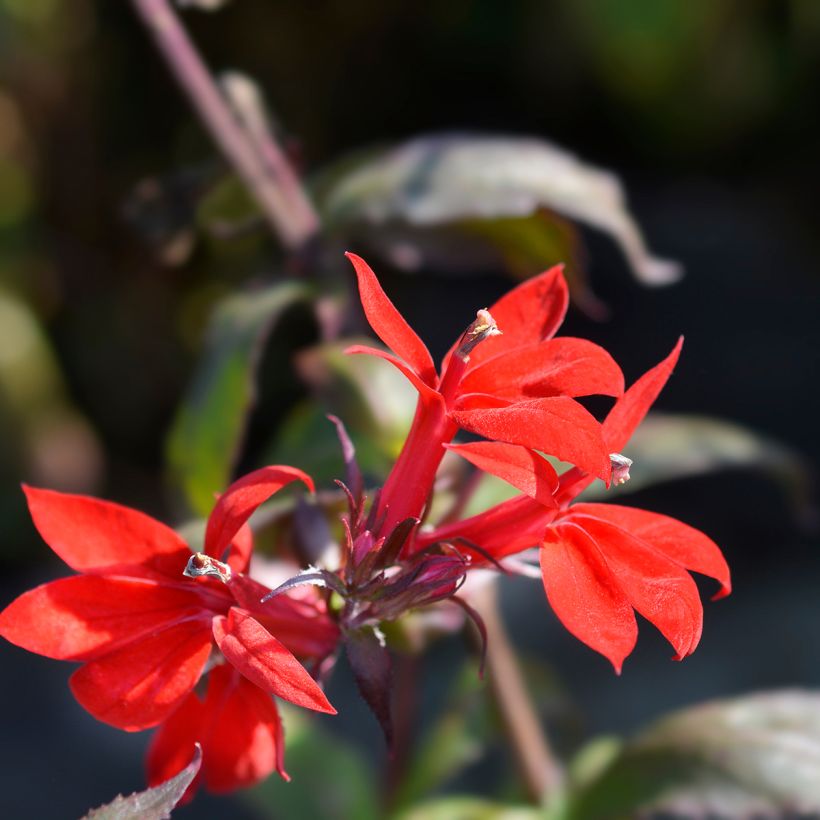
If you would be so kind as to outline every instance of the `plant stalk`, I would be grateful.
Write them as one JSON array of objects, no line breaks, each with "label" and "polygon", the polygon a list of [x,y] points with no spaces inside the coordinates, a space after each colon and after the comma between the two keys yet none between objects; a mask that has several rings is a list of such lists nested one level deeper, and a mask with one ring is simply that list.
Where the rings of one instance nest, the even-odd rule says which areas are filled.
[{"label": "plant stalk", "polygon": [[147,27],[171,71],[219,148],[245,184],[258,204],[266,220],[286,248],[295,250],[304,246],[319,230],[319,218],[285,153],[272,137],[266,139],[263,145],[243,128],[213,78],[177,15],[167,0],[131,0],[135,10]]},{"label": "plant stalk", "polygon": [[491,583],[469,602],[479,613],[484,621],[487,631],[486,675],[507,736],[514,753],[523,782],[531,799],[540,806],[560,789],[564,778],[563,768],[553,753],[527,689],[520,666],[502,620],[498,603],[497,584]]}]

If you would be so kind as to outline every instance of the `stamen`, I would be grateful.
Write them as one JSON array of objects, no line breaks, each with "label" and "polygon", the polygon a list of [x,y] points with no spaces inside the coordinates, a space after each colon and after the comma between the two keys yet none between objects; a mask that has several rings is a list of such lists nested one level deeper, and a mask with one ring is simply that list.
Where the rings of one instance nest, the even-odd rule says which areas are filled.
[{"label": "stamen", "polygon": [[614,485],[624,485],[630,478],[629,470],[633,463],[632,460],[621,454],[617,453],[612,453],[610,457],[612,471],[611,476],[611,483]]},{"label": "stamen", "polygon": [[228,583],[231,579],[232,575],[232,571],[230,566],[203,553],[195,553],[189,560],[182,575],[193,578],[200,577],[215,577],[223,583]]}]

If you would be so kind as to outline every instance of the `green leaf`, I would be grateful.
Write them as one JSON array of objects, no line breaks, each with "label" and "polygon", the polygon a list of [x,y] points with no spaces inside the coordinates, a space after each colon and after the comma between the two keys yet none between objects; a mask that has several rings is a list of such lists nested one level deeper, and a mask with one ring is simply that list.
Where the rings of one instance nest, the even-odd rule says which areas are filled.
[{"label": "green leaf", "polygon": [[280,283],[263,290],[238,294],[219,304],[210,322],[200,363],[186,396],[178,412],[168,439],[167,454],[173,486],[180,491],[193,513],[207,515],[212,507],[215,493],[224,490],[230,480],[233,467],[240,450],[249,414],[255,399],[255,375],[261,351],[273,326],[288,308],[310,296],[308,288],[298,283]]},{"label": "green leaf", "polygon": [[[403,225],[415,230],[434,230],[446,225],[477,231],[481,222],[488,223],[479,230],[487,240],[495,239],[507,258],[530,260],[543,254],[546,258],[574,242],[574,238],[561,237],[555,222],[544,218],[539,237],[538,222],[525,220],[546,210],[608,233],[619,244],[635,276],[645,284],[658,285],[675,281],[680,275],[679,265],[651,256],[637,225],[627,209],[621,184],[613,173],[590,166],[568,152],[541,139],[524,137],[441,134],[421,137],[377,154],[324,188],[319,205],[328,229],[341,232],[367,225],[381,233]],[[412,247],[412,233],[394,240],[394,261],[418,265],[421,251]]]},{"label": "green leaf", "polygon": [[730,468],[760,468],[779,478],[792,492],[793,497],[803,500],[806,493],[806,468],[797,454],[781,444],[734,423],[703,416],[651,413],[640,426],[623,453],[633,460],[630,481],[614,490],[606,491],[602,484],[597,483],[585,491],[584,499],[603,497],[613,501],[620,493],[638,490],[653,484]]},{"label": "green leaf", "polygon": [[420,804],[396,816],[394,820],[543,820],[544,812],[533,807],[516,805],[506,805],[468,796],[453,796]]},{"label": "green leaf", "polygon": [[171,812],[180,800],[198,772],[201,764],[202,754],[200,745],[196,743],[195,752],[190,764],[177,775],[154,787],[141,792],[134,793],[126,797],[119,795],[110,803],[88,812],[82,820],[164,820],[171,817]]},{"label": "green leaf", "polygon": [[395,797],[395,805],[400,808],[410,806],[444,785],[466,767],[480,759],[484,753],[492,730],[491,708],[485,685],[479,677],[476,664],[470,662],[465,665],[448,695],[442,713],[421,739],[410,760]]},{"label": "green leaf", "polygon": [[355,748],[323,730],[317,720],[307,718],[296,710],[282,705],[287,738],[286,768],[293,780],[288,784],[276,777],[271,777],[253,789],[242,793],[242,797],[251,802],[260,817],[278,820],[295,820],[300,817],[315,820],[337,820],[341,818],[354,818],[358,820],[379,820],[383,815],[379,803],[380,786],[374,781],[372,772]]},{"label": "green leaf", "polygon": [[628,743],[596,780],[571,790],[565,817],[571,820],[593,817],[603,820],[649,816],[693,818],[817,816],[820,812],[820,693],[799,691],[779,691],[708,703],[677,712],[657,722]]}]

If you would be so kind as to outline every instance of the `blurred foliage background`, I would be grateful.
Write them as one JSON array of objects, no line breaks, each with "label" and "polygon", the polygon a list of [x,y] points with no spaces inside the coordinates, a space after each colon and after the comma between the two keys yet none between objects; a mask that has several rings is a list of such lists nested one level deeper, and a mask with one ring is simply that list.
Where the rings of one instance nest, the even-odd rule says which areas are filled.
[{"label": "blurred foliage background", "polygon": [[[273,109],[285,145],[310,178],[349,152],[442,130],[541,136],[622,177],[631,207],[654,251],[683,263],[687,276],[673,287],[649,289],[635,281],[610,238],[582,229],[587,289],[563,330],[606,345],[632,380],[667,352],[680,332],[688,337],[682,361],[659,406],[668,413],[719,416],[756,432],[760,439],[726,426],[694,452],[688,439],[665,460],[696,472],[716,452],[740,452],[769,472],[725,469],[705,477],[637,490],[635,504],[669,513],[705,530],[722,545],[736,574],[736,594],[707,611],[703,645],[684,665],[670,664],[661,642],[644,629],[638,651],[620,680],[559,628],[537,589],[520,580],[504,601],[511,629],[524,654],[550,664],[539,698],[569,749],[582,733],[630,732],[665,710],[709,697],[768,687],[820,685],[815,636],[820,565],[811,473],[819,461],[820,290],[817,195],[820,172],[820,5],[814,0],[523,0],[517,3],[459,0],[445,3],[233,0],[217,13],[185,12],[186,23],[213,69],[237,69],[255,78]],[[244,229],[242,196],[225,184],[225,167],[127,4],[82,0],[0,0],[0,555],[2,602],[62,570],[33,532],[18,487],[20,480],[108,497],[172,520],[183,512],[168,483],[165,442],[177,409],[193,378],[209,316],[221,299],[243,285],[272,283],[281,273],[281,252],[268,232]],[[121,790],[140,788],[143,736],[127,736],[94,723],[71,699],[64,682],[67,669],[3,645],[3,698],[15,706],[3,720],[0,797],[13,816],[75,817]],[[446,275],[430,264],[407,274],[386,254],[370,259],[414,327],[441,354],[477,303],[487,304],[510,284],[499,263]],[[315,319],[296,307],[268,339],[248,444],[299,465],[299,407],[309,393],[292,353],[319,337]],[[376,730],[340,674],[333,693],[351,706],[321,728],[338,738],[323,744],[294,730],[297,780],[341,737],[354,735],[367,769],[384,765]],[[422,714],[431,714],[460,678],[449,646],[424,661]],[[468,790],[509,791],[503,751],[490,745],[455,783]],[[201,800],[182,817],[264,817],[261,798],[230,802]],[[343,292],[350,274],[338,260],[327,266],[319,285],[327,293]],[[669,437],[658,426],[649,431],[648,460]],[[236,221],[220,233],[213,225],[227,211]],[[558,227],[554,247],[576,252]],[[285,423],[289,434],[272,445],[270,436]],[[801,454],[799,478],[785,452]]]}]

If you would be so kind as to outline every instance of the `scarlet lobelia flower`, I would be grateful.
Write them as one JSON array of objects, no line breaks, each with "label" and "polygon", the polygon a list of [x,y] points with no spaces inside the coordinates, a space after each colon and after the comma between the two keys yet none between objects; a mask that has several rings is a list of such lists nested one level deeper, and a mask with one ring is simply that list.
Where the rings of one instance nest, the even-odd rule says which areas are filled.
[{"label": "scarlet lobelia flower", "polygon": [[[475,516],[419,535],[413,547],[422,550],[435,543],[455,540],[474,544],[497,560],[539,543],[541,572],[548,599],[557,616],[572,634],[610,660],[618,673],[637,640],[636,610],[656,626],[672,645],[679,660],[695,651],[701,635],[703,613],[698,590],[688,570],[715,578],[721,587],[715,599],[731,592],[730,571],[717,545],[703,533],[668,516],[613,504],[571,503],[596,478],[576,467],[559,477],[549,463],[534,450],[493,442],[477,442],[450,447],[475,465],[508,481],[524,494]],[[604,443],[613,455],[613,473],[621,480],[628,478],[629,460],[616,453],[623,449],[670,376],[680,353],[682,339],[669,356],[637,381],[616,403],[602,425]]]},{"label": "scarlet lobelia flower", "polygon": [[[0,635],[19,646],[52,658],[83,663],[69,681],[74,696],[95,718],[127,731],[143,730],[166,721],[151,751],[151,766],[154,776],[174,774],[188,762],[194,740],[202,742],[204,779],[217,791],[251,783],[276,767],[282,774],[282,732],[272,694],[311,710],[336,713],[318,685],[297,658],[320,661],[335,649],[339,631],[320,603],[280,596],[263,606],[259,601],[269,590],[245,575],[253,543],[246,520],[261,503],[284,486],[299,479],[312,489],[310,477],[291,467],[265,467],[235,482],[219,499],[207,522],[205,552],[193,555],[178,533],[141,512],[94,498],[24,487],[30,511],[40,535],[78,575],[47,583],[20,596],[0,614]],[[201,704],[192,690],[209,663],[213,664],[205,700]]]},{"label": "scarlet lobelia flower", "polygon": [[348,353],[367,353],[387,359],[405,375],[420,393],[416,414],[406,442],[382,490],[378,503],[384,535],[409,517],[420,517],[431,493],[436,472],[448,444],[461,429],[504,443],[524,446],[557,456],[608,482],[612,471],[598,421],[573,398],[594,394],[618,396],[623,392],[623,375],[610,355],[596,344],[577,338],[553,338],[566,313],[569,295],[559,266],[527,281],[504,296],[488,310],[482,310],[445,357],[439,375],[427,348],[387,297],[370,267],[360,257],[347,253],[357,273],[361,301],[370,326],[393,353],[358,345],[348,348]]}]

